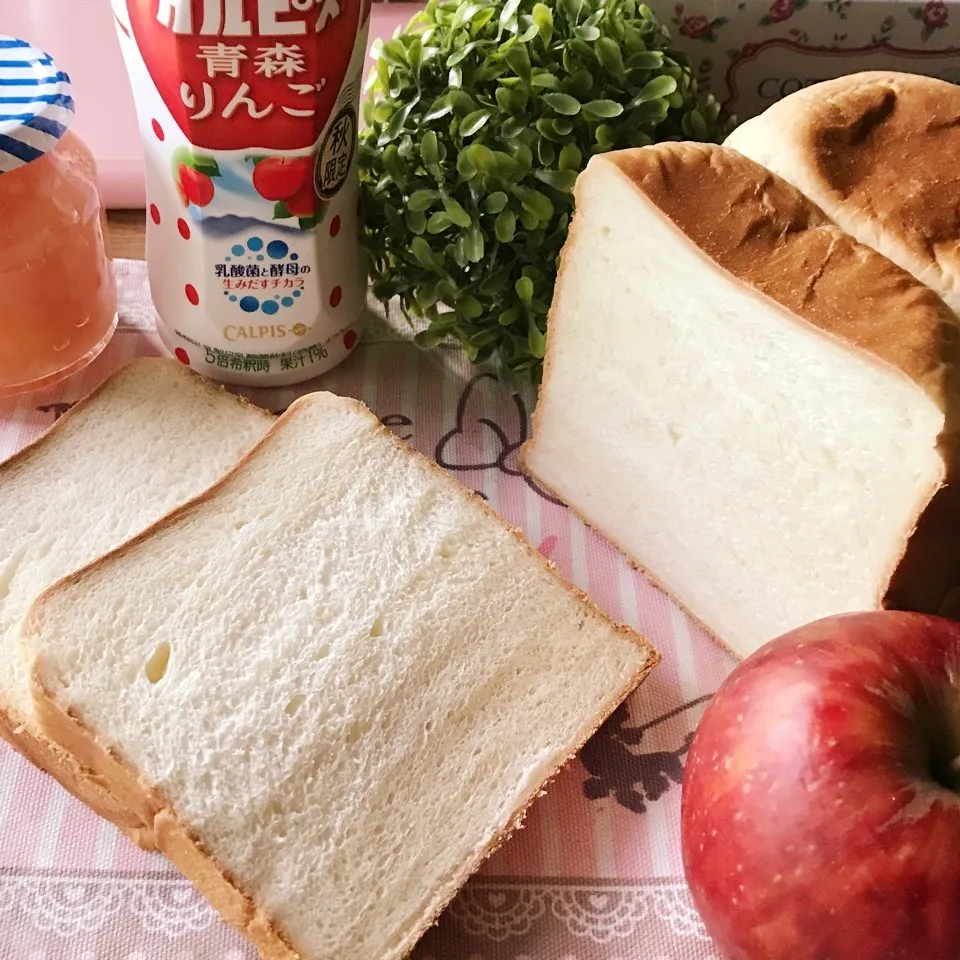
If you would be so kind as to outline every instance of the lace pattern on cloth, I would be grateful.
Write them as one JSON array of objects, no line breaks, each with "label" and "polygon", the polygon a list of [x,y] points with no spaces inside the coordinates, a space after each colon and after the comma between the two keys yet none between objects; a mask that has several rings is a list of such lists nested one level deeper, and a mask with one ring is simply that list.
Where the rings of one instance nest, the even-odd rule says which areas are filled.
[{"label": "lace pattern on cloth", "polygon": [[[601,958],[624,955],[639,960],[705,960],[715,957],[684,883],[679,880],[652,880],[644,882],[478,879],[469,884],[416,951],[416,960],[446,960],[469,955],[474,960],[523,960],[532,948],[541,957],[548,942],[552,957]],[[255,953],[222,923],[188,881],[175,876],[63,875],[6,872],[0,878],[0,956],[10,960],[153,960],[153,949],[159,957],[195,960],[254,960]],[[691,948],[673,953],[644,952],[656,943],[682,942]],[[128,953],[117,952],[117,945],[124,942],[141,945]],[[151,952],[143,952],[144,934],[150,935]]]}]

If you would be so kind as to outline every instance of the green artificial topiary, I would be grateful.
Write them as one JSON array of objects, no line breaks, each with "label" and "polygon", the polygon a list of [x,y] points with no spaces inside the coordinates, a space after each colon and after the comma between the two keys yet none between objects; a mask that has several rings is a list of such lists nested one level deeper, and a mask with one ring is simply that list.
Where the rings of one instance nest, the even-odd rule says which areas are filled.
[{"label": "green artificial topiary", "polygon": [[475,363],[494,360],[511,382],[540,381],[547,320],[560,252],[573,210],[573,184],[591,154],[667,140],[721,141],[730,128],[714,98],[701,96],[684,56],[670,49],[670,38],[646,6],[631,0],[558,0],[556,7],[532,0],[431,0],[402,33],[380,45],[364,111],[367,126],[360,143],[361,186],[365,224],[361,238],[370,255],[375,294],[383,301],[397,295],[406,314],[429,319],[429,328],[416,337],[421,346],[432,346],[452,335]]}]

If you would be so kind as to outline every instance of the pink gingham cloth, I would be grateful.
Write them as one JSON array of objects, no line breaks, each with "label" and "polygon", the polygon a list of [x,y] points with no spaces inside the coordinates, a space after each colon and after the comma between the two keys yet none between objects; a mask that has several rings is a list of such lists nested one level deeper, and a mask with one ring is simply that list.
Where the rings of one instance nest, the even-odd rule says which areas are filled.
[{"label": "pink gingham cloth", "polygon": [[[527,435],[534,395],[511,396],[491,377],[477,372],[453,346],[424,353],[411,344],[405,322],[371,304],[370,326],[355,354],[339,368],[305,387],[245,392],[256,402],[279,413],[300,393],[319,388],[360,398],[390,427],[482,495],[612,616],[634,625],[662,651],[663,662],[531,809],[524,827],[487,862],[416,949],[419,960],[717,960],[683,881],[679,838],[680,780],[690,737],[708,699],[731,668],[733,662],[598,534],[517,473],[516,451]],[[12,750],[0,742],[0,960],[254,960],[255,952],[217,917],[185,879],[159,855],[142,852]],[[142,262],[119,261],[120,326],[109,348],[89,369],[54,390],[0,408],[0,457],[6,457],[47,429],[61,412],[131,358],[162,353]]]}]

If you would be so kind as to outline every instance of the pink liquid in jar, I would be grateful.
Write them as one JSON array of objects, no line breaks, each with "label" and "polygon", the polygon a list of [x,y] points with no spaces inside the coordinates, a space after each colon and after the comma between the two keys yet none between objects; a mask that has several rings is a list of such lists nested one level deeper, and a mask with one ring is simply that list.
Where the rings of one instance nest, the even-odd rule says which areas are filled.
[{"label": "pink liquid in jar", "polygon": [[67,77],[47,55],[20,40],[0,36],[0,166],[0,399],[50,386],[86,366],[102,351],[116,327],[116,290],[112,264],[105,250],[105,220],[98,191],[94,158],[80,139],[68,129],[74,110]]}]

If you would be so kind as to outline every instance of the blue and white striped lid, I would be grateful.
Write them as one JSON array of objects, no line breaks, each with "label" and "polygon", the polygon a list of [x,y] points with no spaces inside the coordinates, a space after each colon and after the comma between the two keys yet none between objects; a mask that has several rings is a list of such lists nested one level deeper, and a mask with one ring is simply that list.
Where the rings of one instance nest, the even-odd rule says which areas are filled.
[{"label": "blue and white striped lid", "polygon": [[74,103],[69,76],[60,70],[50,56],[22,40],[0,35],[0,173],[12,171],[32,160],[37,159],[55,147],[66,131],[74,115]]}]

